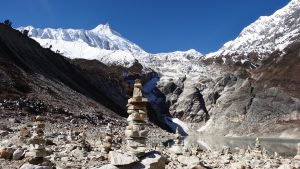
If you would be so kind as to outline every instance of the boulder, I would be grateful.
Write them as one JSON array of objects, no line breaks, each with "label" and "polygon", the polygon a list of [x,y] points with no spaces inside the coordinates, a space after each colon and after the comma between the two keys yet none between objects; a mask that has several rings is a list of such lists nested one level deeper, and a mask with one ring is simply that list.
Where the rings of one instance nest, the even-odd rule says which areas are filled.
[{"label": "boulder", "polygon": [[106,164],[108,165],[101,166],[100,168],[96,167],[90,169],[119,169],[119,168],[111,164]]},{"label": "boulder", "polygon": [[109,158],[111,164],[117,166],[128,165],[139,161],[139,160],[136,156],[127,154],[123,154],[118,152],[112,151],[110,151],[109,154],[108,158]]},{"label": "boulder", "polygon": [[10,148],[0,148],[0,158],[9,159],[11,159],[13,154],[15,150],[16,149]]},{"label": "boulder", "polygon": [[7,131],[0,130],[0,136],[4,137],[5,136],[9,134],[9,132]]},{"label": "boulder", "polygon": [[142,158],[142,160],[133,166],[132,169],[142,169],[140,168],[147,169],[164,169],[165,167],[166,160],[159,152],[155,151],[151,151],[151,152],[146,153],[145,157]]},{"label": "boulder", "polygon": [[160,153],[156,151],[152,151],[148,153],[147,153],[145,157],[144,157],[140,163],[146,169],[163,169],[165,168],[165,164],[166,160],[161,154],[158,154]]},{"label": "boulder", "polygon": [[12,156],[12,159],[15,160],[20,160],[25,154],[25,153],[24,149],[19,148],[15,150]]},{"label": "boulder", "polygon": [[25,164],[21,166],[20,169],[52,169],[52,167],[46,166],[42,166],[30,164]]},{"label": "boulder", "polygon": [[196,165],[200,164],[200,162],[199,158],[193,155],[194,156],[189,156],[189,157],[181,155],[179,156],[178,157],[178,161],[183,164],[186,165]]},{"label": "boulder", "polygon": [[278,169],[287,169],[294,168],[292,167],[288,164],[282,164],[284,165],[280,165]]},{"label": "boulder", "polygon": [[83,160],[86,155],[87,152],[82,149],[78,148],[76,148],[76,149],[70,152],[70,155],[73,157],[77,158],[79,160]]},{"label": "boulder", "polygon": [[191,169],[206,169],[206,168],[200,165],[192,165],[188,167]]}]

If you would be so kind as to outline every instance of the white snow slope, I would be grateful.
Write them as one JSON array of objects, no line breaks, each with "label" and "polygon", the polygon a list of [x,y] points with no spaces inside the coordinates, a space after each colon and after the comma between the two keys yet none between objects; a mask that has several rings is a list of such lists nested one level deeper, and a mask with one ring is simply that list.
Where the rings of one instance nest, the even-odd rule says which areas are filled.
[{"label": "white snow slope", "polygon": [[264,54],[270,53],[276,50],[281,50],[296,40],[300,35],[300,0],[293,0],[282,8],[276,11],[273,15],[269,16],[262,16],[257,20],[242,30],[242,31],[237,38],[224,44],[224,46],[216,52],[211,53],[206,56],[208,57],[215,57],[229,55],[233,55],[233,56],[242,54],[246,55],[252,52],[259,53],[262,58]]},{"label": "white snow slope", "polygon": [[72,59],[77,58],[89,59],[90,60],[95,59],[100,61],[106,64],[115,64],[122,65],[127,67],[131,65],[135,59],[139,60],[141,63],[152,62],[157,59],[160,61],[188,61],[193,58],[197,57],[202,56],[202,54],[192,49],[185,52],[179,51],[169,53],[155,54],[151,54],[146,52],[141,48],[137,45],[124,38],[120,34],[113,30],[111,28],[108,24],[103,25],[101,24],[95,28],[90,30],[76,29],[57,29],[47,28],[43,29],[39,28],[35,28],[31,26],[17,28],[21,31],[25,30],[29,31],[29,36],[38,42],[44,47],[49,48],[55,52],[59,52],[63,55]]},{"label": "white snow slope", "polygon": [[51,46],[51,50],[58,52],[62,54],[67,57],[74,59],[74,58],[95,59],[107,64],[113,64],[130,65],[134,60],[136,56],[145,55],[146,53],[145,51],[135,44],[124,38],[118,33],[112,30],[108,24],[103,25],[99,24],[96,28],[90,30],[76,29],[60,29],[44,28],[46,29],[35,28],[31,26],[17,28],[21,31],[24,30],[29,30],[29,36],[39,42],[42,46],[47,48]]}]

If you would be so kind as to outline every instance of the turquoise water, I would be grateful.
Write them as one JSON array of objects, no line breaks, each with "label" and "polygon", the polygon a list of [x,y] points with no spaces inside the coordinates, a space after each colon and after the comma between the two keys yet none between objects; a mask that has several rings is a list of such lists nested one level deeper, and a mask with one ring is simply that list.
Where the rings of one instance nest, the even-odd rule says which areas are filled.
[{"label": "turquoise water", "polygon": [[[220,150],[223,148],[222,147],[226,146],[230,147],[232,151],[237,151],[235,147],[241,148],[246,150],[249,145],[253,150],[255,143],[255,139],[257,138],[239,137],[214,137],[196,136],[198,137],[192,136],[188,136],[183,139],[184,146],[191,147],[198,145],[204,149],[213,151],[216,150]],[[267,154],[271,155],[275,152],[277,152],[280,156],[287,157],[294,157],[297,151],[297,143],[300,143],[300,139],[292,139],[272,138],[259,138],[262,147],[263,147],[267,150]]]}]

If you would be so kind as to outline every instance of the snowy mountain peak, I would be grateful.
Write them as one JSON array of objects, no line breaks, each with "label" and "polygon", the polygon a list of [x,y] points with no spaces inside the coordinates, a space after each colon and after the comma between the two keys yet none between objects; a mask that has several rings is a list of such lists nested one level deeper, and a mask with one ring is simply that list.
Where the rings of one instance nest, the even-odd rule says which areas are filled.
[{"label": "snowy mountain peak", "polygon": [[203,56],[203,54],[194,49],[189,49],[191,50],[188,50],[184,53],[190,54],[196,56]]},{"label": "snowy mountain peak", "polygon": [[60,28],[56,29],[48,28],[34,28],[33,26],[21,27],[17,29],[21,31],[24,30],[29,30],[29,36],[39,42],[43,46],[48,48],[50,45],[52,50],[60,53],[67,57],[73,58],[96,59],[104,63],[109,64],[115,64],[130,65],[138,55],[145,54],[147,53],[137,45],[130,41],[124,38],[118,33],[111,29],[110,24],[101,24],[94,28],[90,30],[78,29],[64,29]]},{"label": "snowy mountain peak", "polygon": [[97,30],[95,31],[99,30],[108,29],[110,30],[111,29],[109,23],[104,23],[106,24],[100,24],[96,26],[93,30]]},{"label": "snowy mountain peak", "polygon": [[187,51],[178,51],[166,53],[152,54],[146,52],[141,48],[137,45],[121,36],[121,35],[112,29],[110,25],[107,23],[105,24],[100,24],[94,28],[90,30],[78,29],[69,29],[35,28],[31,26],[17,28],[21,31],[24,30],[29,30],[29,36],[39,42],[43,46],[48,48],[50,45],[52,50],[60,53],[67,57],[72,58],[95,59],[100,61],[106,64],[119,64],[125,66],[130,66],[136,58],[142,63],[157,61],[171,62],[176,61],[187,61],[204,55],[194,49],[191,49]]},{"label": "snowy mountain peak", "polygon": [[117,32],[111,29],[111,25],[110,27],[109,23],[105,23],[107,24],[100,24],[91,30],[89,30],[97,34],[102,35],[110,35],[114,34],[114,35],[122,37],[120,36],[122,35]]},{"label": "snowy mountain peak", "polygon": [[[282,8],[276,11],[273,15],[269,16],[263,16],[259,17],[256,21],[243,29],[237,38],[224,44],[224,46],[216,52],[208,54],[207,57],[215,57],[229,55],[233,56],[242,55],[247,55],[250,53],[256,53],[263,57],[263,55],[270,53],[276,50],[282,50],[288,45],[300,38],[300,0],[293,0]],[[235,60],[236,58],[232,58]]]},{"label": "snowy mountain peak", "polygon": [[40,42],[39,39],[47,40],[49,45],[55,46],[54,42],[61,41],[84,43],[86,43],[88,46],[95,47],[102,49],[111,50],[118,50],[134,52],[144,52],[140,47],[135,44],[124,38],[118,33],[112,30],[108,24],[103,25],[101,24],[95,28],[91,30],[75,29],[64,29],[60,28],[56,29],[48,28],[40,29],[42,28],[34,28],[33,26],[21,27],[17,29],[21,30],[25,30],[23,29],[29,30],[29,36]]}]

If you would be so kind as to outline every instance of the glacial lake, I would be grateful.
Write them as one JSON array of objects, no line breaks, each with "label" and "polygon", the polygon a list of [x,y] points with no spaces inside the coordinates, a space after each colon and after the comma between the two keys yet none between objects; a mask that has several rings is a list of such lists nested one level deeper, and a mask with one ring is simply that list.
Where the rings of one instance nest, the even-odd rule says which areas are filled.
[{"label": "glacial lake", "polygon": [[[226,146],[230,147],[233,152],[236,151],[240,151],[236,147],[246,150],[250,145],[251,149],[254,149],[255,143],[256,138],[244,137],[218,137],[192,136],[188,136],[183,138],[183,142],[185,147],[194,147],[199,145],[202,149],[207,150],[215,151],[216,150],[220,151],[224,146]],[[281,156],[283,157],[290,158],[295,156],[297,152],[297,144],[300,143],[300,139],[294,139],[272,138],[259,138],[260,143],[262,148],[264,147],[267,151],[267,155],[272,155],[276,152]],[[169,140],[163,144],[167,145],[171,145],[175,142],[172,140]]]}]

